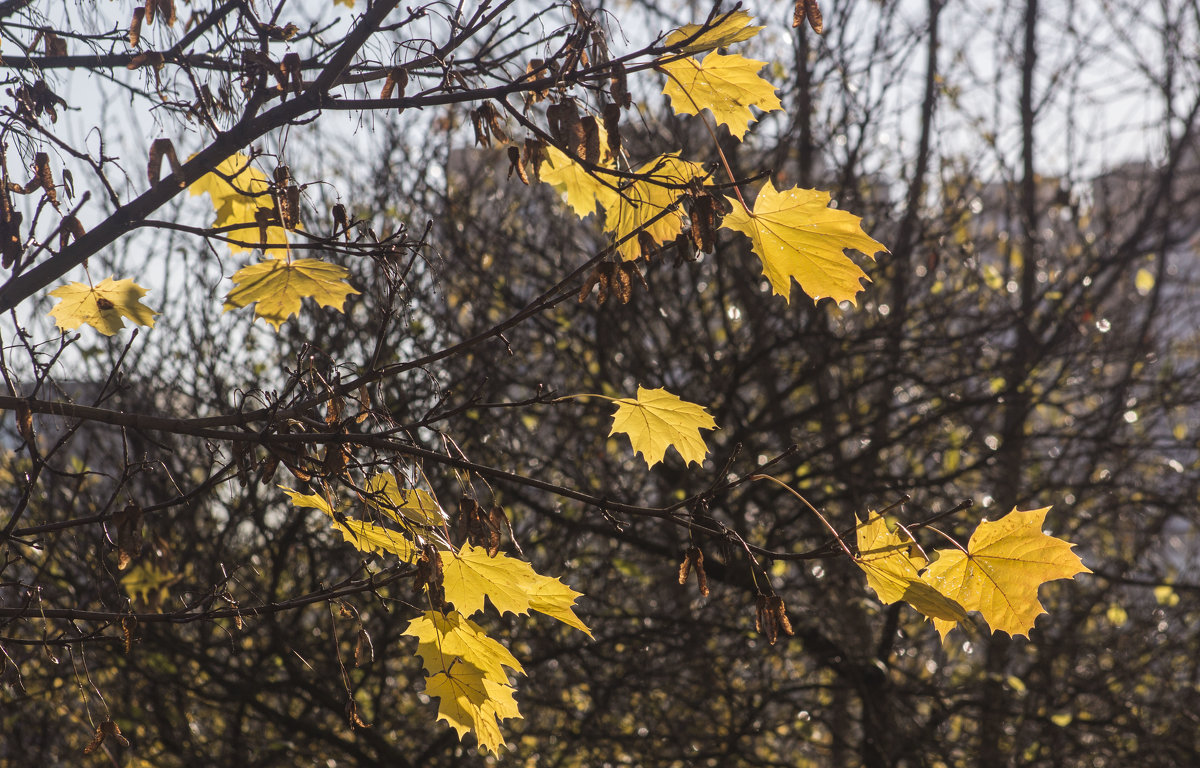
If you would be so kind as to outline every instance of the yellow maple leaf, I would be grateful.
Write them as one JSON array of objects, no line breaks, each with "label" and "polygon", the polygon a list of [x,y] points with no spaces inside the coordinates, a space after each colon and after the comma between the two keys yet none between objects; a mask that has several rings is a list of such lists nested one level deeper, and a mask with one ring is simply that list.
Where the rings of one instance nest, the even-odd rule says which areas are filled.
[{"label": "yellow maple leaf", "polygon": [[142,562],[133,567],[121,580],[122,585],[132,600],[139,600],[146,605],[156,608],[164,603],[169,597],[169,587],[182,579],[182,575],[174,574],[150,562]]},{"label": "yellow maple leaf", "polygon": [[110,276],[95,286],[74,282],[51,291],[49,295],[60,300],[49,312],[60,329],[73,330],[83,324],[91,325],[104,335],[111,336],[124,327],[123,317],[138,324],[153,327],[155,323],[154,317],[157,313],[139,301],[148,292],[130,279],[115,281]]},{"label": "yellow maple leaf", "polygon": [[[265,254],[282,256],[287,253],[287,231],[277,224],[267,226],[265,231],[260,227],[259,218],[266,217],[278,222],[274,199],[270,193],[271,185],[264,173],[252,165],[248,156],[235,153],[218,165],[214,171],[205,175],[188,187],[192,196],[208,193],[216,212],[213,228],[223,229],[222,234],[236,240],[263,244]],[[250,249],[230,242],[231,252],[235,254]],[[232,180],[232,184],[223,177],[219,173]]]},{"label": "yellow maple leaf", "polygon": [[762,261],[764,272],[775,293],[790,301],[791,279],[795,279],[814,302],[826,297],[856,303],[855,295],[862,289],[860,280],[870,278],[844,254],[845,249],[856,249],[870,256],[887,249],[862,231],[860,218],[847,212],[827,207],[831,196],[826,192],[794,188],[777,191],[769,179],[759,191],[752,214],[738,201],[728,197],[734,211],[725,217],[722,226],[742,233],[751,239],[754,251]]},{"label": "yellow maple leaf", "polygon": [[782,109],[782,104],[776,95],[774,86],[756,74],[766,63],[736,55],[725,55],[713,52],[700,61],[691,57],[657,65],[668,75],[662,92],[670,98],[672,107],[677,114],[698,115],[702,109],[708,109],[720,124],[726,125],[733,136],[741,140],[748,129],[749,123],[755,119],[750,106],[766,112]]},{"label": "yellow maple leaf", "polygon": [[866,522],[859,525],[856,532],[858,555],[854,561],[864,571],[869,586],[875,591],[881,602],[887,605],[903,600],[928,617],[954,622],[967,618],[963,608],[931,586],[921,580],[920,573],[928,561],[913,547],[913,543],[900,529],[890,530],[883,516],[872,513]]},{"label": "yellow maple leaf", "polygon": [[746,11],[735,11],[724,16],[717,24],[706,30],[702,24],[687,24],[669,33],[663,42],[668,46],[673,46],[694,37],[680,52],[685,53],[693,53],[706,51],[747,40],[757,35],[764,26],[749,26],[752,18]]},{"label": "yellow maple leaf", "polygon": [[426,694],[440,699],[438,719],[445,721],[456,730],[460,738],[468,731],[474,732],[479,746],[496,754],[504,739],[499,729],[499,720],[521,717],[513,695],[514,688],[491,679],[475,666],[461,661],[448,669],[429,676],[426,683]]},{"label": "yellow maple leaf", "polygon": [[440,526],[448,520],[447,516],[435,499],[428,492],[418,489],[401,489],[396,479],[391,473],[382,473],[369,479],[366,486],[366,501],[394,520],[401,523],[415,523],[422,526]]},{"label": "yellow maple leaf", "polygon": [[[924,574],[925,581],[968,610],[979,611],[991,629],[1024,636],[1033,628],[1037,616],[1045,612],[1038,599],[1038,590],[1043,583],[1090,572],[1072,550],[1072,543],[1046,535],[1042,530],[1048,508],[1025,511],[1016,510],[996,522],[981,522],[971,537],[966,551],[955,549],[940,550]],[[935,625],[944,637],[954,624],[935,619]]]},{"label": "yellow maple leaf", "polygon": [[639,168],[636,173],[645,177],[623,188],[606,210],[605,227],[617,241],[629,237],[618,249],[624,260],[634,260],[640,257],[641,249],[636,232],[645,231],[656,245],[671,242],[682,230],[682,214],[677,210],[668,210],[687,191],[682,185],[694,179],[706,177],[706,173],[700,164],[681,160],[674,154],[662,155]]},{"label": "yellow maple leaf", "polygon": [[525,674],[521,664],[504,646],[487,635],[481,627],[457,611],[451,611],[444,615],[439,611],[429,611],[411,621],[402,634],[418,638],[417,655],[421,656],[425,669],[431,674],[444,671],[458,663],[455,659],[471,664],[483,672],[484,676],[502,683],[507,683],[506,666],[518,673]]},{"label": "yellow maple leaf", "polygon": [[717,425],[704,407],[683,400],[662,388],[650,390],[639,386],[636,398],[621,398],[614,400],[619,405],[613,417],[613,424],[610,435],[620,432],[628,435],[635,453],[641,453],[650,468],[662,461],[669,446],[674,446],[686,463],[702,463],[707,453],[707,447],[700,433],[701,429],[716,429]]},{"label": "yellow maple leaf", "polygon": [[283,322],[290,316],[299,312],[302,298],[312,298],[320,305],[342,310],[346,296],[360,293],[344,281],[350,273],[343,267],[315,259],[302,259],[289,262],[281,259],[269,259],[263,262],[247,266],[237,271],[232,277],[236,287],[226,296],[224,307],[225,311],[256,303],[255,315],[264,319],[278,331]]},{"label": "yellow maple leaf", "polygon": [[353,8],[355,4],[355,0],[333,0],[334,5],[343,5],[348,7]]},{"label": "yellow maple leaf", "polygon": [[364,521],[351,519],[334,512],[329,502],[319,494],[304,494],[283,486],[279,486],[289,497],[294,506],[302,508],[312,508],[320,510],[330,518],[333,528],[341,534],[344,540],[362,552],[391,553],[406,562],[415,562],[420,554],[419,547],[403,532],[387,528]]},{"label": "yellow maple leaf", "polygon": [[[549,145],[546,149],[546,160],[539,173],[541,181],[548,183],[565,196],[568,204],[581,219],[595,212],[597,204],[606,209],[616,201],[618,193],[612,186],[607,185],[577,162],[555,147]],[[613,167],[613,160],[606,157],[601,164],[605,167]],[[600,132],[600,146],[606,146],[605,134],[601,127]],[[610,184],[615,184],[617,177],[610,177]]]},{"label": "yellow maple leaf", "polygon": [[489,558],[487,550],[466,544],[457,552],[443,551],[441,555],[445,596],[464,615],[469,616],[483,609],[485,596],[501,614],[508,612],[524,614],[532,610],[548,615],[591,636],[591,632],[572,610],[573,602],[581,595],[555,579],[537,574],[529,563],[502,555]]}]

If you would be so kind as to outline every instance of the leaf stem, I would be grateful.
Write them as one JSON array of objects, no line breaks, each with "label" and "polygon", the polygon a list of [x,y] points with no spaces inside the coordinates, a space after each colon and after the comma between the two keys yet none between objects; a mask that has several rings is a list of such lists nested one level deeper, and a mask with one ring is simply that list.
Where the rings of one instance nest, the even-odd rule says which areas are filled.
[{"label": "leaf stem", "polygon": [[777,484],[799,499],[808,509],[814,513],[832,534],[837,542],[846,554],[852,559],[857,559],[845,543],[841,536],[820,511],[815,508],[810,502],[797,491],[782,481],[770,475],[756,474],[749,477],[750,480],[768,480]]},{"label": "leaf stem", "polygon": [[[674,81],[695,108],[697,116],[703,124],[711,137],[721,162],[732,184],[733,191],[749,216],[755,219],[755,214],[745,201],[742,195],[730,165],[721,147],[714,128],[710,125],[708,120],[702,114],[703,110],[693,98],[681,81],[669,71],[657,66],[658,70]],[[699,70],[692,58],[683,59]]]}]

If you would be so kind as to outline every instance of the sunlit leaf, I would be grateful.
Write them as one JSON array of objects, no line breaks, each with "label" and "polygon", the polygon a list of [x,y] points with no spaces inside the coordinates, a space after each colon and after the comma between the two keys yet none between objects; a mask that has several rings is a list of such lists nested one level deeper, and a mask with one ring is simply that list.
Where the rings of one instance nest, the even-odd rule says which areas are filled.
[{"label": "sunlit leaf", "polygon": [[[924,574],[924,580],[969,611],[979,611],[991,629],[1024,636],[1034,627],[1036,617],[1045,612],[1037,597],[1041,585],[1052,580],[1072,578],[1078,574],[1090,572],[1073,552],[1071,543],[1045,534],[1042,529],[1048,508],[1027,511],[1015,510],[996,522],[981,522],[973,534],[965,551],[954,549],[941,549]],[[934,621],[943,637],[953,625],[947,622]]]},{"label": "sunlit leaf", "polygon": [[573,602],[581,595],[555,579],[537,574],[529,563],[502,555],[489,558],[487,550],[466,544],[459,552],[447,551],[442,552],[443,583],[446,599],[465,615],[470,616],[483,609],[485,596],[500,613],[510,612],[520,614],[533,610],[550,616],[592,636],[590,631],[572,610]]},{"label": "sunlit leaf", "polygon": [[346,542],[363,552],[385,554],[391,554],[406,562],[414,562],[420,554],[418,546],[406,533],[363,521],[351,519],[334,511],[327,500],[319,494],[303,494],[298,491],[280,486],[296,507],[318,509],[328,516],[334,529],[338,531]]},{"label": "sunlit leaf", "polygon": [[[277,217],[268,179],[244,154],[234,154],[218,165],[214,170],[232,179],[232,184],[216,172],[208,173],[189,186],[190,195],[208,193],[216,212],[213,228],[233,228],[220,233],[232,239],[266,245],[265,252],[271,256],[284,256],[287,252],[287,231],[277,224],[268,225],[264,232],[258,220],[262,217]],[[231,252],[235,254],[250,249],[230,242]]]},{"label": "sunlit leaf", "polygon": [[460,661],[446,670],[429,676],[426,683],[426,693],[440,700],[438,718],[447,722],[461,737],[469,731],[474,733],[480,747],[496,753],[504,742],[499,727],[499,720],[521,717],[513,695],[514,688],[491,679],[475,666]]},{"label": "sunlit leaf", "polygon": [[693,53],[711,50],[747,40],[757,35],[764,26],[749,26],[753,19],[747,12],[739,10],[725,15],[720,22],[696,36],[704,27],[698,24],[687,24],[669,33],[664,40],[666,45],[671,46],[697,36],[680,50],[683,53]]},{"label": "sunlit leaf", "polygon": [[313,298],[319,305],[342,310],[346,296],[360,293],[344,281],[350,275],[346,268],[315,259],[302,259],[289,262],[281,259],[268,260],[241,268],[232,277],[236,287],[226,296],[224,307],[226,311],[255,303],[255,316],[265,320],[278,330],[290,315],[299,313],[303,298]]},{"label": "sunlit leaf", "polygon": [[411,621],[402,634],[418,638],[418,655],[422,657],[425,669],[431,674],[443,671],[450,666],[456,657],[480,669],[484,675],[501,683],[507,683],[506,666],[521,674],[525,672],[517,659],[501,644],[488,636],[480,626],[455,610],[443,615],[440,611],[429,611]]},{"label": "sunlit leaf", "polygon": [[392,473],[382,473],[369,479],[366,486],[368,503],[398,522],[409,522],[424,526],[439,526],[447,521],[447,516],[435,499],[426,491],[419,489],[401,489]]},{"label": "sunlit leaf", "polygon": [[641,453],[650,468],[662,461],[668,447],[675,447],[685,462],[703,463],[708,449],[699,431],[716,429],[717,425],[704,407],[683,400],[662,388],[650,390],[639,386],[636,398],[621,398],[616,400],[617,406],[610,435],[620,432],[627,434],[636,453]]},{"label": "sunlit leaf", "polygon": [[860,218],[849,213],[828,207],[830,196],[827,192],[795,188],[777,191],[769,179],[760,190],[751,214],[736,200],[729,198],[734,210],[723,219],[723,226],[741,232],[751,239],[754,251],[762,261],[764,272],[775,293],[789,299],[793,277],[815,302],[826,297],[854,303],[866,274],[844,254],[844,249],[856,249],[870,256],[887,248],[862,232]]},{"label": "sunlit leaf", "polygon": [[963,608],[920,579],[920,572],[926,565],[925,559],[900,529],[889,530],[884,517],[873,513],[866,522],[859,525],[856,533],[858,554],[855,561],[865,574],[869,585],[885,605],[903,600],[928,617],[957,622],[967,617]]},{"label": "sunlit leaf", "polygon": [[667,154],[654,159],[636,171],[646,177],[622,189],[618,197],[606,208],[605,227],[617,240],[629,237],[618,249],[623,259],[632,261],[643,255],[639,238],[633,234],[642,229],[656,245],[672,242],[681,231],[683,218],[678,209],[668,210],[687,190],[681,185],[706,175],[701,164],[681,160],[674,154]]},{"label": "sunlit leaf", "polygon": [[662,92],[670,98],[675,113],[697,115],[704,109],[708,109],[720,124],[726,125],[733,136],[741,140],[748,129],[749,123],[755,119],[750,106],[765,112],[782,109],[782,104],[776,95],[774,86],[756,74],[766,63],[736,55],[725,55],[713,52],[700,61],[690,57],[658,65],[668,75]]},{"label": "sunlit leaf", "polygon": [[75,282],[51,291],[49,295],[60,300],[49,312],[60,329],[73,330],[83,324],[91,325],[104,335],[111,336],[124,327],[123,317],[138,324],[153,327],[157,313],[139,301],[148,291],[129,279],[115,281],[109,276],[93,287],[82,283]]}]

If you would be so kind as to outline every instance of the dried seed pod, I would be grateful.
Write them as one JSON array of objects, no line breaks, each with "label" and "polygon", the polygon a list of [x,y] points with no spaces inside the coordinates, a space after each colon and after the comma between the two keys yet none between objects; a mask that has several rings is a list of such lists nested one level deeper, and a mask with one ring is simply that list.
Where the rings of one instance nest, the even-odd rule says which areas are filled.
[{"label": "dried seed pod", "polygon": [[373,661],[374,657],[373,644],[369,634],[365,628],[361,628],[358,633],[354,652],[355,666],[360,667]]},{"label": "dried seed pod", "polygon": [[31,409],[23,402],[17,404],[16,410],[17,414],[16,420],[17,424],[18,432],[28,445],[34,445],[36,438],[33,425]]},{"label": "dried seed pod", "polygon": [[73,239],[77,240],[85,234],[83,226],[76,216],[72,215],[67,215],[60,224],[59,235],[59,251],[61,252]]},{"label": "dried seed pod", "polygon": [[[538,80],[551,74],[545,61],[539,58],[535,58],[530,60],[526,67],[525,80]],[[529,92],[527,99],[527,103],[536,103],[541,100],[546,98],[548,94],[548,90],[543,89]]]},{"label": "dried seed pod", "polygon": [[611,285],[622,304],[627,304],[630,300],[632,296],[632,282],[630,276],[627,271],[623,268],[623,264],[613,264],[612,274],[610,278]]},{"label": "dried seed pod", "polygon": [[487,147],[491,147],[491,141],[486,122],[479,109],[475,109],[470,112],[470,116],[474,131],[476,144],[480,146]]},{"label": "dried seed pod", "polygon": [[711,195],[703,194],[693,198],[690,214],[691,224],[691,236],[700,252],[711,253],[715,247],[716,232],[720,225],[720,218],[717,212],[714,200]]},{"label": "dried seed pod", "polygon": [[152,67],[157,70],[162,68],[165,64],[164,55],[160,52],[147,52],[135,55],[126,66],[130,70],[134,70],[145,67]]},{"label": "dried seed pod", "polygon": [[142,525],[143,521],[143,512],[137,504],[131,502],[113,516],[113,522],[116,528],[116,543],[118,551],[118,570],[125,570],[140,552],[143,545]]},{"label": "dried seed pod", "polygon": [[511,179],[514,171],[523,184],[529,185],[529,178],[521,158],[521,149],[515,145],[510,145],[507,149],[507,153],[510,164],[508,172],[508,178]]},{"label": "dried seed pod", "polygon": [[419,597],[423,590],[428,596],[429,602],[433,610],[441,611],[446,607],[442,566],[440,556],[436,549],[431,544],[426,546],[416,563],[417,569],[414,585],[416,593]]},{"label": "dried seed pod", "polygon": [[124,652],[127,656],[130,653],[134,638],[134,631],[137,625],[137,619],[133,616],[124,616],[121,620],[121,624]]},{"label": "dried seed pod", "polygon": [[68,49],[66,40],[57,35],[53,30],[45,29],[38,33],[42,35],[44,44],[44,52],[46,56],[64,56],[68,55]]},{"label": "dried seed pod", "polygon": [[778,629],[774,617],[767,606],[768,596],[761,593],[756,597],[756,618],[755,629],[767,638],[769,644],[774,645],[778,636]]},{"label": "dried seed pod", "polygon": [[823,21],[822,14],[819,7],[818,0],[797,0],[794,11],[792,27],[800,27],[806,20],[815,33],[819,35],[823,33]]},{"label": "dried seed pod", "polygon": [[391,99],[395,93],[395,98],[403,98],[408,81],[408,73],[404,68],[398,67],[390,69],[380,93],[380,99]]},{"label": "dried seed pod", "polygon": [[659,245],[649,233],[644,230],[638,232],[637,237],[641,255],[644,258],[648,261],[660,250]]},{"label": "dried seed pod", "polygon": [[332,218],[336,229],[340,229],[348,241],[350,224],[346,208],[342,203],[337,203],[332,207],[331,212]]},{"label": "dried seed pod", "polygon": [[691,569],[692,561],[689,550],[680,564],[678,574],[678,582],[680,586],[684,585],[689,577]]},{"label": "dried seed pod", "polygon": [[550,105],[546,111],[549,133],[558,145],[569,145],[573,130],[572,125],[577,124],[579,118],[577,109],[573,101],[569,100]]},{"label": "dried seed pod", "polygon": [[644,290],[649,290],[648,285],[640,269],[636,263],[632,261],[625,261],[620,264],[620,269],[626,273],[631,279],[635,276]]},{"label": "dried seed pod", "polygon": [[13,208],[6,171],[0,184],[0,253],[2,257],[0,264],[6,269],[11,267],[19,258],[23,250],[21,242],[20,226],[23,219],[23,214]]},{"label": "dried seed pod", "polygon": [[609,154],[613,157],[618,156],[621,150],[620,119],[621,109],[618,104],[609,102],[604,105],[603,114],[603,125],[606,133],[607,147]]},{"label": "dried seed pod", "polygon": [[294,52],[290,52],[284,55],[279,67],[282,78],[279,90],[286,92],[300,93],[303,89],[303,79],[300,55]]},{"label": "dried seed pod", "polygon": [[505,144],[509,139],[505,130],[503,121],[499,113],[493,104],[489,101],[485,101],[480,105],[479,110],[480,115],[486,122],[491,135],[498,141]]},{"label": "dried seed pod", "polygon": [[793,636],[794,632],[787,614],[786,609],[781,597],[777,595],[772,595],[768,600],[768,608],[771,612],[779,628],[788,636]]},{"label": "dried seed pod", "polygon": [[704,568],[704,559],[702,551],[697,547],[693,546],[688,549],[679,570],[679,585],[685,584],[691,571],[696,573],[699,590],[702,596],[707,597],[709,593],[706,574]]},{"label": "dried seed pod", "polygon": [[626,71],[623,63],[618,61],[613,63],[610,69],[610,94],[614,102],[622,108],[627,109],[631,107],[632,103],[631,95],[628,90]]},{"label": "dried seed pod", "polygon": [[279,465],[279,457],[273,454],[271,454],[260,464],[257,477],[259,484],[265,485],[271,481]]},{"label": "dried seed pod", "polygon": [[527,168],[532,170],[534,180],[540,181],[540,168],[545,159],[545,142],[539,138],[529,138],[524,141],[523,156],[523,165]]},{"label": "dried seed pod", "polygon": [[347,718],[351,726],[361,729],[371,728],[370,724],[366,723],[359,717],[357,709],[357,702],[352,698],[347,701],[346,710]]},{"label": "dried seed pod", "polygon": [[490,524],[498,533],[502,533],[506,532],[510,541],[519,553],[520,549],[516,542],[514,533],[510,522],[502,506],[498,504],[493,504],[489,511],[488,519]]},{"label": "dried seed pod", "polygon": [[39,188],[43,189],[46,198],[57,211],[59,207],[56,189],[49,163],[49,156],[43,152],[37,152],[32,167],[34,172],[33,176],[23,189],[23,193],[27,194]]},{"label": "dried seed pod", "polygon": [[599,266],[588,275],[581,288],[578,297],[578,303],[583,303],[589,296],[593,288],[603,281],[603,274]]},{"label": "dried seed pod", "polygon": [[588,163],[597,164],[600,160],[599,126],[595,117],[590,115],[581,118],[580,123],[583,134],[583,149],[581,155]]},{"label": "dried seed pod", "polygon": [[129,45],[136,48],[140,41],[141,29],[142,23],[145,16],[145,7],[138,7],[133,10],[129,29],[128,38]]},{"label": "dried seed pod", "polygon": [[149,153],[149,158],[147,168],[147,176],[152,187],[159,182],[161,174],[161,166],[163,158],[167,159],[175,178],[182,180],[182,168],[172,141],[168,138],[160,138],[152,142]]}]

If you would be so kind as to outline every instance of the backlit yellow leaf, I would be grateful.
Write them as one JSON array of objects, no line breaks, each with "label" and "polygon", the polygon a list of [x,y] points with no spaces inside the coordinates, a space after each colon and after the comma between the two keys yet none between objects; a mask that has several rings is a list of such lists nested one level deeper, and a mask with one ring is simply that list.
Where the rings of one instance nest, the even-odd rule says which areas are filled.
[{"label": "backlit yellow leaf", "polygon": [[881,602],[887,605],[903,600],[928,617],[957,622],[967,617],[963,608],[920,579],[920,571],[926,566],[926,560],[899,528],[890,531],[883,517],[873,513],[866,522],[859,525],[856,533],[858,556],[855,561],[866,575],[868,584],[877,594]]},{"label": "backlit yellow leaf", "polygon": [[89,324],[105,335],[111,336],[124,327],[123,317],[138,324],[153,327],[155,322],[154,317],[157,313],[139,301],[148,292],[130,279],[114,281],[110,275],[94,287],[81,283],[72,283],[51,291],[49,295],[60,300],[48,313],[55,318],[57,327],[67,330],[73,330],[83,324]]},{"label": "backlit yellow leaf", "polygon": [[302,298],[313,298],[320,305],[342,310],[346,296],[360,293],[344,281],[349,273],[345,268],[315,259],[302,259],[289,262],[281,259],[270,259],[240,269],[232,277],[236,287],[226,296],[224,307],[226,311],[255,303],[255,315],[264,319],[277,330],[288,317],[299,312]]},{"label": "backlit yellow leaf", "polygon": [[410,623],[402,634],[418,638],[418,655],[422,657],[425,669],[431,674],[444,671],[456,663],[456,658],[476,667],[487,677],[505,685],[508,681],[504,666],[524,675],[524,670],[517,659],[501,644],[488,636],[481,627],[457,611],[451,611],[444,615],[439,611],[428,611]]},{"label": "backlit yellow leaf", "polygon": [[573,611],[572,604],[581,595],[555,579],[537,574],[529,563],[502,555],[489,558],[487,550],[466,544],[459,552],[443,551],[441,555],[443,570],[443,583],[446,599],[465,615],[469,616],[483,609],[485,596],[500,613],[511,612],[524,615],[530,609],[543,613],[591,635],[590,631]]},{"label": "backlit yellow leaf", "polygon": [[335,513],[327,500],[319,494],[303,494],[298,491],[281,486],[280,487],[289,497],[293,505],[300,508],[313,508],[321,511],[330,518],[333,528],[339,532],[345,541],[361,551],[392,554],[406,562],[414,562],[419,556],[418,547],[405,533],[363,521],[351,519],[343,515]]},{"label": "backlit yellow leaf", "polygon": [[620,398],[615,401],[618,405],[610,435],[620,432],[627,434],[636,453],[641,453],[650,468],[662,461],[669,446],[674,446],[686,462],[702,463],[707,453],[707,447],[700,433],[701,429],[717,429],[716,423],[702,406],[685,401],[661,388],[649,390],[639,386],[636,398]]},{"label": "backlit yellow leaf", "polygon": [[[269,225],[263,234],[258,217],[272,215],[277,222],[274,199],[270,193],[270,184],[263,172],[251,164],[249,158],[241,154],[234,154],[215,167],[217,172],[204,175],[188,188],[191,195],[208,193],[216,211],[215,228],[232,228],[220,233],[235,240],[264,244],[267,255],[281,256],[287,253],[287,232],[279,225]],[[250,249],[230,243],[231,252],[235,254]],[[232,184],[217,173],[232,178]]]},{"label": "backlit yellow leaf", "polygon": [[404,523],[406,521],[423,526],[439,526],[447,521],[447,516],[435,499],[426,491],[418,489],[401,489],[392,473],[383,473],[370,478],[366,486],[367,494],[366,499],[371,505],[398,522]]},{"label": "backlit yellow leaf", "polygon": [[[642,229],[647,233],[656,245],[672,242],[682,229],[682,214],[676,209],[665,213],[687,190],[682,186],[693,179],[702,178],[706,175],[701,164],[681,160],[674,154],[668,154],[651,161],[636,171],[647,177],[624,188],[606,209],[605,227],[618,241]],[[624,260],[636,260],[642,253],[636,234],[624,242],[618,250]]]},{"label": "backlit yellow leaf", "polygon": [[[1042,529],[1048,508],[1026,511],[1015,510],[998,521],[980,523],[970,540],[966,552],[956,549],[941,549],[924,574],[925,581],[968,610],[979,611],[991,629],[1024,636],[1033,628],[1037,616],[1045,612],[1038,600],[1038,590],[1043,583],[1090,572],[1073,552],[1071,543],[1043,534]],[[934,621],[943,637],[950,628],[946,622]]]},{"label": "backlit yellow leaf", "polygon": [[474,733],[480,747],[497,754],[504,741],[499,729],[499,720],[521,717],[513,696],[514,690],[510,685],[500,683],[488,677],[478,668],[465,662],[458,662],[445,671],[431,675],[426,681],[426,694],[440,699],[438,719],[444,720],[455,729],[460,738],[469,730]]},{"label": "backlit yellow leaf", "polygon": [[725,55],[713,52],[700,61],[690,57],[658,65],[668,76],[662,92],[668,96],[676,113],[698,115],[702,109],[709,109],[718,122],[727,126],[733,136],[741,140],[747,131],[749,123],[755,119],[750,107],[755,107],[765,112],[782,109],[782,104],[775,94],[775,87],[756,74],[766,63],[736,55]]},{"label": "backlit yellow leaf", "polygon": [[830,195],[826,192],[793,188],[777,192],[769,179],[759,192],[751,215],[737,200],[729,198],[734,210],[724,218],[723,226],[742,233],[751,239],[754,251],[762,261],[764,272],[775,293],[790,301],[791,279],[796,279],[802,290],[816,301],[826,297],[853,303],[866,274],[843,253],[845,249],[856,249],[870,256],[887,248],[862,232],[860,218],[849,213],[828,207]]},{"label": "backlit yellow leaf", "polygon": [[[621,178],[614,176],[606,177],[607,185],[556,147],[548,146],[546,150],[546,160],[539,173],[541,181],[548,183],[565,196],[568,204],[581,219],[595,212],[597,204],[606,209],[616,201],[618,194],[615,188]],[[605,132],[602,126],[599,130],[599,145],[604,148],[607,142]],[[599,164],[605,167],[614,167],[614,159],[606,156]]]},{"label": "backlit yellow leaf", "polygon": [[724,16],[718,24],[696,36],[703,29],[703,25],[689,24],[672,31],[666,37],[664,42],[668,47],[697,36],[681,49],[681,53],[693,53],[711,50],[747,40],[755,36],[764,26],[749,26],[752,18],[746,11],[735,11]]}]

